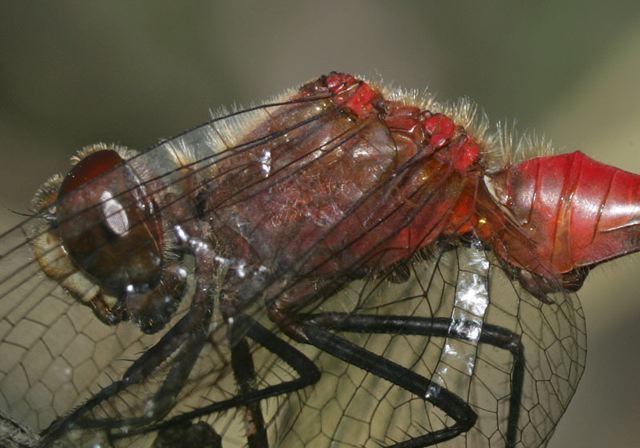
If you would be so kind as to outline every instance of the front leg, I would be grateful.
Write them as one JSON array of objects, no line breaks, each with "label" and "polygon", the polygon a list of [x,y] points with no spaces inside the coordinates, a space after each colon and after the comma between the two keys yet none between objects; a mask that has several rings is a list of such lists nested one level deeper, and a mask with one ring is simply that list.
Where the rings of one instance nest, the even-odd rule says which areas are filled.
[{"label": "front leg", "polygon": [[[48,446],[68,432],[73,430],[102,429],[111,431],[115,428],[128,432],[133,428],[142,426],[158,420],[172,408],[191,371],[208,336],[209,328],[215,296],[215,265],[210,254],[195,251],[196,261],[196,286],[191,305],[186,315],[175,325],[152,347],[145,352],[129,367],[120,380],[115,381],[101,390],[73,412],[62,418],[55,420],[43,433],[42,446]],[[144,383],[168,358],[175,355],[168,373],[161,385],[152,397],[148,399],[141,397],[146,403],[140,410],[140,415],[124,419],[118,416],[103,418],[92,418],[92,412],[131,386]]]}]

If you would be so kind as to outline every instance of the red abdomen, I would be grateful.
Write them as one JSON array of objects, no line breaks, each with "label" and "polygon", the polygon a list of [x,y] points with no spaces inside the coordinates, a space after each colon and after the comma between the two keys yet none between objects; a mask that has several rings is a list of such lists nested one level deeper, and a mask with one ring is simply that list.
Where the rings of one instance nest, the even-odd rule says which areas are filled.
[{"label": "red abdomen", "polygon": [[597,162],[578,151],[570,154],[534,158],[509,168],[487,180],[487,189],[498,207],[492,216],[492,245],[502,258],[512,264],[548,278],[564,274],[582,267],[589,267],[599,263],[640,249],[640,176]]}]

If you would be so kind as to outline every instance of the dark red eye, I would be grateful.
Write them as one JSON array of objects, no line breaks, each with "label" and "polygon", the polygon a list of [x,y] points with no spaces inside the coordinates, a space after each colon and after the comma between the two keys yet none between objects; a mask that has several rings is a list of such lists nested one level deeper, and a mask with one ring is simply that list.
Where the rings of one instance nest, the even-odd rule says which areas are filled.
[{"label": "dark red eye", "polygon": [[162,263],[162,228],[155,204],[148,195],[135,172],[114,150],[100,150],[89,154],[77,163],[64,179],[59,191],[57,214],[61,239],[65,248],[77,267],[93,278],[107,293],[120,297],[127,293],[142,292],[154,287],[160,279]]},{"label": "dark red eye", "polygon": [[116,167],[124,161],[117,152],[112,150],[101,150],[88,155],[78,162],[67,174],[60,188],[59,193],[62,196],[103,175]]}]

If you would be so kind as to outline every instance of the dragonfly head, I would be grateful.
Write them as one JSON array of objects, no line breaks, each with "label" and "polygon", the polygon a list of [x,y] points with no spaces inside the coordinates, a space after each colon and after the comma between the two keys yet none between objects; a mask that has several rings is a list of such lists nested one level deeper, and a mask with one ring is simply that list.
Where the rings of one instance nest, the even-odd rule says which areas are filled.
[{"label": "dragonfly head", "polygon": [[36,195],[34,205],[39,210],[44,210],[48,228],[38,234],[34,241],[34,247],[38,261],[47,275],[56,280],[74,297],[91,306],[98,317],[109,324],[115,324],[123,320],[133,319],[145,333],[153,333],[162,328],[176,308],[183,294],[186,282],[186,272],[177,265],[166,261],[166,240],[157,205],[132,167],[124,161],[136,154],[131,151],[111,145],[98,144],[81,151],[74,159],[75,164],[65,177],[56,176],[44,185]]}]

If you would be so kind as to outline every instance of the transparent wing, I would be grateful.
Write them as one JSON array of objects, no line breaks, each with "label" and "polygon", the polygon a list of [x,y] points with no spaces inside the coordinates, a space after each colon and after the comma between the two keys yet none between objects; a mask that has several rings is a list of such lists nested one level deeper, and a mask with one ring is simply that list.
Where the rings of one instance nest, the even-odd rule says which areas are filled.
[{"label": "transparent wing", "polygon": [[[42,235],[38,226],[28,222],[2,235],[0,266],[0,412],[38,433],[71,411],[77,413],[59,441],[61,445],[172,446],[170,430],[177,429],[178,439],[191,435],[195,444],[213,443],[220,435],[222,447],[244,446],[258,423],[251,420],[250,403],[232,401],[240,395],[231,357],[239,344],[229,336],[231,324],[215,310],[204,340],[193,350],[173,350],[143,382],[122,385],[121,380],[131,365],[172,333],[191,305],[187,299],[164,330],[154,335],[144,335],[131,323],[109,326],[97,321],[90,309],[69,296],[62,287],[41,273],[27,242]],[[395,316],[449,322],[447,334],[355,333],[332,330],[337,334],[432,381],[464,400],[479,417],[472,429],[442,446],[505,447],[515,387],[521,394],[516,421],[519,447],[544,447],[573,393],[584,367],[585,339],[583,314],[576,296],[561,295],[549,306],[528,295],[508,279],[491,256],[470,246],[455,246],[409,262],[399,284],[397,272],[335,286],[340,291],[328,297],[319,295],[306,312],[375,316]],[[448,426],[451,418],[424,399],[308,345],[295,343],[264,315],[264,303],[258,302],[245,313],[282,341],[313,361],[321,371],[320,380],[311,386],[265,397],[258,401],[270,446],[386,446]],[[185,182],[185,167],[201,183],[240,176],[251,189],[220,192],[219,203],[242,201],[272,185],[279,175],[270,172],[269,183],[251,182],[258,177],[253,170],[278,170],[278,165],[265,162],[251,165],[238,162],[268,155],[278,161],[277,150],[287,155],[285,142],[300,139],[313,149],[324,146],[337,155],[362,126],[351,124],[338,137],[324,138],[318,132],[329,118],[325,110],[310,100],[308,107],[280,117],[280,124],[261,127],[243,141],[236,140],[238,121],[232,115],[193,130],[130,160],[152,191],[159,179],[164,186]],[[259,341],[245,337],[254,371],[252,388],[257,391],[294,381],[300,373]],[[522,380],[515,381],[514,353],[486,341],[486,332],[495,327],[521,341],[525,360]],[[280,179],[291,179],[306,166],[297,164],[311,154],[310,165],[320,156],[312,153],[282,158]],[[171,389],[176,368],[192,356],[197,357],[182,387]],[[266,106],[242,113],[244,124],[279,116]],[[160,405],[167,388],[176,398],[159,418],[144,420]],[[310,254],[322,251],[321,242],[308,249]],[[97,401],[95,397],[111,389],[110,395]],[[295,285],[301,277],[283,276]],[[286,250],[274,246],[274,258]]]},{"label": "transparent wing", "polygon": [[[543,304],[511,281],[487,253],[491,261],[486,280],[490,293],[488,305],[482,317],[482,328],[499,327],[521,339],[525,361],[518,420],[517,447],[544,447],[573,395],[585,366],[586,338],[583,314],[577,296],[570,294],[558,294],[553,304]],[[274,425],[273,436],[277,446],[388,446],[450,425],[453,420],[437,408],[387,381],[321,353],[317,361],[323,374],[317,385],[308,389],[303,397],[286,398],[277,407],[287,409]],[[382,334],[344,334],[353,342],[402,365],[446,387],[467,402],[478,415],[477,423],[466,434],[436,446],[457,447],[504,447],[514,386],[515,362],[513,352],[469,335],[474,330],[473,325],[466,325],[467,338],[434,336],[430,337]],[[453,325],[464,323],[460,298],[477,286],[464,282],[470,271],[470,248],[461,247],[442,254],[436,259],[413,263],[407,283],[393,284],[384,279],[355,283],[322,305],[323,309],[344,310],[346,306],[352,313],[437,318],[455,318]]]},{"label": "transparent wing", "polygon": [[[38,306],[26,307],[20,315],[15,309],[6,319],[19,319],[12,336],[3,338],[3,365],[12,367],[2,380],[3,402],[13,418],[34,429],[44,429],[52,419],[81,404],[93,392],[121,377],[127,365],[154,342],[155,338],[140,335],[133,326],[109,327],[94,322],[91,312],[59,291],[50,293]],[[261,405],[267,421],[271,446],[383,446],[448,425],[450,419],[434,406],[384,380],[307,346],[301,349],[316,362],[322,373],[319,383],[298,392],[265,400]],[[498,325],[522,336],[526,363],[518,425],[521,447],[544,447],[574,392],[585,365],[585,339],[583,313],[575,295],[559,295],[551,306],[527,295],[507,279],[499,268],[491,269],[491,298],[483,324]],[[512,353],[489,344],[436,337],[377,334],[348,335],[351,341],[439,382],[466,400],[478,415],[478,422],[468,433],[442,445],[454,447],[505,447],[514,361]],[[449,317],[455,313],[453,297],[459,284],[461,255],[467,248],[445,253],[437,262],[417,262],[411,267],[412,277],[406,284],[393,284],[383,279],[355,282],[321,305],[323,311],[336,310],[381,315]],[[216,330],[212,330],[211,342],[204,348],[176,407],[166,419],[233,397],[236,388],[228,366],[228,350]],[[228,412],[205,414],[192,420],[207,423],[223,436],[223,447],[245,446],[246,424],[238,408]],[[261,346],[252,348],[260,388],[292,378],[296,373]],[[114,408],[106,407],[94,410],[93,417],[138,415],[143,391],[135,389],[119,396]],[[157,436],[154,431],[120,439],[115,446],[151,446]],[[79,445],[104,440],[104,433],[73,439]],[[144,384],[147,394],[159,384]]]},{"label": "transparent wing", "polygon": [[[0,413],[35,432],[45,430],[54,421],[80,406],[99,391],[121,378],[134,361],[160,340],[184,316],[189,304],[186,300],[165,330],[154,335],[144,335],[134,324],[126,323],[116,326],[105,325],[97,320],[90,308],[70,296],[57,282],[72,282],[75,288],[90,296],[96,287],[76,271],[66,273],[54,281],[42,272],[31,243],[47,239],[46,211],[41,211],[2,234],[0,246]],[[299,102],[290,101],[285,104],[295,111],[287,115],[288,121],[279,127],[273,123],[247,137],[244,129],[275,115],[282,103],[265,105],[221,117],[160,144],[128,160],[126,164],[136,167],[150,194],[169,191],[177,184],[188,182],[197,177],[200,183],[185,190],[191,195],[196,188],[214,180],[216,167],[232,153],[239,158],[244,151],[261,151],[262,145],[278,146],[278,139],[322,117],[321,99],[307,98]],[[211,323],[211,332],[177,406],[167,418],[214,399],[207,395],[227,398],[235,392],[233,385],[225,384],[229,363],[225,351],[226,329],[215,322],[221,318],[216,314]],[[144,415],[145,409],[176,361],[169,355],[163,366],[142,384],[133,386],[92,410],[89,419],[103,420],[103,426],[116,427],[137,415]],[[45,241],[39,257],[54,265],[66,255],[56,244]],[[78,446],[91,445],[104,435],[76,435]],[[233,167],[241,172],[242,166],[236,163]],[[234,173],[217,172],[220,177]],[[238,135],[246,135],[240,142]]]}]

